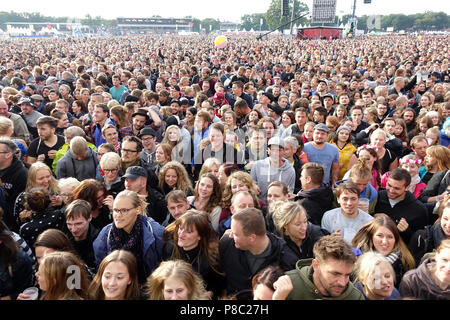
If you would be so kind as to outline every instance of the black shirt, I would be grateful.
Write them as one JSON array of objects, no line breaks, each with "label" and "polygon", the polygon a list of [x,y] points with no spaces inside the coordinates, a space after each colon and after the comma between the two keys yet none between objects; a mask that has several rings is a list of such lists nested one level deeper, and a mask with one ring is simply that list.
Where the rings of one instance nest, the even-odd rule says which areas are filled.
[{"label": "black shirt", "polygon": [[52,150],[59,150],[65,143],[65,139],[63,136],[57,135],[57,140],[56,144],[51,147],[48,147],[39,137],[35,139],[31,142],[29,147],[27,151],[27,155],[31,157],[36,158],[41,154],[45,154],[45,158],[44,163],[47,164],[51,169],[52,167],[53,159],[48,158],[48,152]]}]

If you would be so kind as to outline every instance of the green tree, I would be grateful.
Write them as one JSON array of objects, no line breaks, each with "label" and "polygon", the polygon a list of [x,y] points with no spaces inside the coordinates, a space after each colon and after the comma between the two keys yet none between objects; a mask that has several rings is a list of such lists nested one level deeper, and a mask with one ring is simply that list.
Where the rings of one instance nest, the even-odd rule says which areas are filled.
[{"label": "green tree", "polygon": [[[285,24],[291,20],[292,10],[293,5],[295,1],[295,6],[294,17],[298,17],[304,14],[309,11],[308,6],[304,3],[297,0],[289,1],[289,14],[286,18],[281,16],[281,0],[272,0],[272,1],[265,15],[267,23],[269,29],[273,30],[282,25]],[[308,21],[306,17],[300,19],[295,22],[297,24],[306,24]],[[287,25],[286,29],[290,28]]]},{"label": "green tree", "polygon": [[203,30],[204,28],[206,32],[207,33],[214,32],[220,28],[220,21],[212,18],[206,18],[200,21]]},{"label": "green tree", "polygon": [[[265,13],[255,13],[253,14],[247,14],[241,17],[242,27],[243,28],[244,28],[248,31],[252,29],[252,27],[255,31],[258,30],[267,30],[268,28],[265,17]],[[262,18],[263,19],[263,23],[261,26],[260,22]]]}]

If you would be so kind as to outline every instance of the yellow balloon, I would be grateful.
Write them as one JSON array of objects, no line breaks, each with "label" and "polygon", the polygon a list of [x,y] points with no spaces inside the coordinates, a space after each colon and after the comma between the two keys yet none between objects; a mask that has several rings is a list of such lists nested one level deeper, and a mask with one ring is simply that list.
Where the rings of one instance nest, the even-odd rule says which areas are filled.
[{"label": "yellow balloon", "polygon": [[350,32],[348,35],[349,39],[350,38],[353,36]]},{"label": "yellow balloon", "polygon": [[422,39],[422,36],[418,36],[417,39],[420,40]]},{"label": "yellow balloon", "polygon": [[221,35],[221,36],[216,37],[214,41],[215,46],[218,48],[225,48],[227,44],[227,38],[225,36]]}]

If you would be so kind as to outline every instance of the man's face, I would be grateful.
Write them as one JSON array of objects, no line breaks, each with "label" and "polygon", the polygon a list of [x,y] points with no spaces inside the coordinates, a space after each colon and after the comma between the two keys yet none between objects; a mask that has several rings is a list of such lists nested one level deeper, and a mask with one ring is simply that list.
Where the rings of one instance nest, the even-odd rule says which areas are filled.
[{"label": "man's face", "polygon": [[428,147],[428,142],[424,140],[422,141],[416,142],[413,148],[412,148],[418,158],[419,157],[420,159],[424,159],[426,155],[426,151]]},{"label": "man's face", "polygon": [[403,118],[407,125],[413,122],[414,120],[414,112],[412,111],[405,111],[403,115]]},{"label": "man's face", "polygon": [[180,109],[180,107],[178,103],[172,103],[171,106],[172,113],[173,115],[177,115]]},{"label": "man's face", "polygon": [[28,115],[32,113],[34,109],[33,106],[27,104],[23,104],[19,107],[21,107],[22,112],[24,115]]},{"label": "man's face", "polygon": [[37,125],[38,134],[41,140],[45,140],[44,141],[49,139],[54,135],[55,129],[47,124]]},{"label": "man's face", "polygon": [[133,121],[133,126],[135,130],[141,130],[144,126],[146,122],[146,117],[141,115],[137,115],[133,118],[132,123]]},{"label": "man's face", "polygon": [[104,137],[107,142],[112,144],[115,146],[118,142],[118,133],[116,129],[114,128],[109,128],[105,130]]},{"label": "man's face", "polygon": [[353,110],[351,114],[351,116],[354,122],[356,123],[360,123],[362,118],[362,111],[358,109],[357,110]]},{"label": "man's face", "polygon": [[388,198],[392,200],[400,200],[404,197],[407,190],[408,190],[409,186],[405,185],[405,181],[401,180],[395,180],[390,177],[389,176],[388,181],[386,186],[386,190]]},{"label": "man's face", "polygon": [[5,118],[8,114],[8,109],[9,109],[7,104],[3,101],[0,101],[0,116],[5,116]]},{"label": "man's face", "polygon": [[306,113],[304,112],[296,112],[295,117],[296,122],[298,126],[302,126],[306,123],[308,119]]},{"label": "man's face", "polygon": [[101,122],[107,119],[107,113],[103,111],[104,110],[100,107],[94,107],[94,112],[95,118],[97,122]]},{"label": "man's face", "polygon": [[56,101],[58,99],[58,95],[55,93],[57,92],[51,91],[48,96],[49,100],[52,101]]},{"label": "man's face", "polygon": [[145,189],[146,183],[146,178],[144,177],[138,177],[138,178],[134,180],[127,178],[125,178],[125,189],[130,191],[134,191],[138,193],[139,193]]},{"label": "man's face", "polygon": [[121,148],[122,162],[129,163],[135,162],[139,156],[139,153],[137,149],[137,143],[132,141],[125,141],[124,143],[123,141]]},{"label": "man's face", "polygon": [[253,133],[253,134],[250,140],[251,147],[257,150],[260,150],[264,145],[266,141],[266,139],[264,133],[261,131],[260,131]]},{"label": "man's face", "polygon": [[232,91],[235,96],[240,96],[242,93],[242,89],[238,86],[235,84],[233,85],[232,86]]},{"label": "man's face", "polygon": [[129,85],[130,92],[131,91],[132,91],[138,88],[138,86],[137,81],[131,81]]},{"label": "man's face", "polygon": [[156,140],[154,136],[150,135],[144,135],[143,137],[142,135],[142,139],[143,147],[147,150],[154,150]]},{"label": "man's face", "polygon": [[279,164],[282,160],[282,158],[284,154],[283,148],[277,145],[272,145],[268,147],[268,153],[271,160]]},{"label": "man's face", "polygon": [[328,91],[326,90],[328,89],[326,83],[322,82],[319,82],[318,87],[317,91],[318,90],[320,92]]},{"label": "man's face", "polygon": [[340,97],[339,102],[340,104],[344,105],[348,105],[350,101],[349,97],[346,95],[344,95]]},{"label": "man's face", "polygon": [[372,98],[370,94],[364,94],[363,96],[362,94],[362,99],[363,99],[365,104],[367,105],[371,103]]},{"label": "man's face", "polygon": [[316,144],[321,145],[325,143],[327,139],[328,135],[325,131],[321,130],[314,130],[313,136],[313,140]]},{"label": "man's face", "polygon": [[290,144],[286,143],[285,142],[285,146],[283,151],[283,155],[286,159],[290,159],[293,155],[295,152],[295,151]]},{"label": "man's face", "polygon": [[241,222],[233,219],[232,218],[230,230],[231,228],[230,238],[234,240],[236,249],[240,249],[245,251],[250,249],[252,240],[251,242],[252,237],[244,234]]},{"label": "man's face", "polygon": [[332,297],[336,297],[340,296],[349,282],[349,278],[352,272],[353,265],[337,259],[331,258],[319,262],[317,259],[313,259],[312,265],[314,270],[314,282],[316,285],[316,287],[322,288],[324,294]]},{"label": "man's face", "polygon": [[285,109],[288,103],[288,98],[282,97],[284,98],[280,98],[278,102],[278,103],[283,110]]},{"label": "man's face", "polygon": [[350,190],[344,190],[338,198],[337,200],[341,207],[341,209],[344,214],[352,216],[357,215],[358,211],[359,198],[357,194],[349,191]]},{"label": "man's face", "polygon": [[120,78],[113,78],[112,81],[114,86],[119,87],[121,83],[120,82]]},{"label": "man's face", "polygon": [[190,206],[188,201],[181,201],[177,202],[173,201],[167,201],[167,207],[170,213],[173,217],[175,219],[177,219],[182,215],[188,210]]},{"label": "man's face", "polygon": [[80,216],[71,219],[67,219],[66,222],[67,227],[75,239],[77,241],[85,239],[86,236],[89,228],[89,224],[91,220],[91,218],[87,219],[80,215]]},{"label": "man's face", "polygon": [[387,133],[392,134],[394,133],[395,125],[395,121],[386,121],[384,125],[384,129]]},{"label": "man's face", "polygon": [[233,203],[232,204],[230,209],[233,214],[247,208],[254,208],[254,204],[253,199],[250,195],[244,194],[241,193],[236,196]]}]

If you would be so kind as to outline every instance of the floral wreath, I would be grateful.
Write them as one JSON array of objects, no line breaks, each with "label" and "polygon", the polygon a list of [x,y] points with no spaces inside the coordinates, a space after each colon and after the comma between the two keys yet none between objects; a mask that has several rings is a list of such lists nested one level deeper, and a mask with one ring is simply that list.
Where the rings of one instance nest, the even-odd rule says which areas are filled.
[{"label": "floral wreath", "polygon": [[360,151],[366,149],[374,149],[372,150],[377,151],[377,147],[375,146],[373,146],[365,144],[357,148],[357,150],[356,154],[359,155]]},{"label": "floral wreath", "polygon": [[413,163],[417,165],[419,165],[423,163],[423,160],[421,159],[400,159],[400,164]]}]

